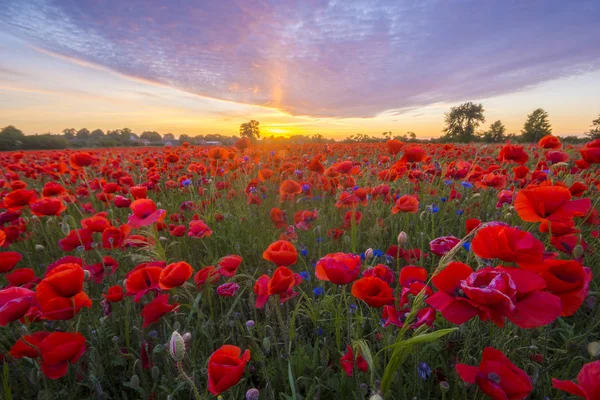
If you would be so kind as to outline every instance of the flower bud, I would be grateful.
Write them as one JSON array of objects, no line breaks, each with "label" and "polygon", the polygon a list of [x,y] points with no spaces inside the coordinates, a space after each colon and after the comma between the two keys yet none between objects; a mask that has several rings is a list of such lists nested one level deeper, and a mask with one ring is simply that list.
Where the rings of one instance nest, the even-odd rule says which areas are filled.
[{"label": "flower bud", "polygon": [[253,320],[248,320],[245,325],[246,325],[247,329],[252,329],[255,325],[255,321]]},{"label": "flower bud", "polygon": [[184,342],[186,345],[187,347],[191,342],[192,338],[192,334],[190,332],[186,332],[185,334],[184,332],[183,338]]},{"label": "flower bud", "polygon": [[132,375],[129,383],[132,388],[138,388],[139,386],[140,380],[138,375],[137,374],[133,374],[135,375]]},{"label": "flower bud", "polygon": [[35,250],[39,252],[41,252],[45,250],[45,247],[43,245],[37,244],[35,246]]},{"label": "flower bud", "polygon": [[255,388],[251,388],[246,392],[245,399],[248,400],[259,400],[260,394],[259,390]]},{"label": "flower bud", "polygon": [[405,231],[401,231],[398,235],[397,240],[399,246],[402,246],[406,244],[408,240],[408,236]]},{"label": "flower bud", "polygon": [[156,366],[153,366],[151,371],[151,375],[154,380],[156,380],[158,379],[160,375],[160,371],[159,367],[155,365]]},{"label": "flower bud", "polygon": [[583,255],[584,251],[583,247],[579,244],[577,244],[573,249],[572,254],[575,259],[579,258]]},{"label": "flower bud", "polygon": [[375,394],[373,395],[368,399],[371,400],[383,400],[383,399],[379,394]]},{"label": "flower bud", "polygon": [[172,334],[169,344],[169,353],[175,362],[179,362],[183,360],[185,355],[185,343],[183,337],[176,330]]},{"label": "flower bud", "polygon": [[369,259],[373,258],[373,250],[372,248],[368,248],[365,252],[365,259],[367,260],[371,260]]},{"label": "flower bud", "polygon": [[91,275],[89,271],[90,270],[84,270],[84,280],[87,281],[89,280]]},{"label": "flower bud", "polygon": [[594,358],[600,356],[600,342],[596,341],[588,344],[587,348],[588,352],[592,358]]},{"label": "flower bud", "polygon": [[165,236],[160,236],[159,239],[161,242],[165,242],[168,241],[168,238],[164,237]]},{"label": "flower bud", "polygon": [[472,199],[480,197],[481,195],[480,193],[476,193],[472,195],[471,198],[474,198]]}]

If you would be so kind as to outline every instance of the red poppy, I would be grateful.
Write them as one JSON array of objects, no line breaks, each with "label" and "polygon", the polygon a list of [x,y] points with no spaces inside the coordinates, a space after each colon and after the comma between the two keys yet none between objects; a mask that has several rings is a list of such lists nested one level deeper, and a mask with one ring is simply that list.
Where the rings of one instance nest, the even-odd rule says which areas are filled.
[{"label": "red poppy", "polygon": [[229,282],[223,284],[218,287],[216,291],[219,296],[226,297],[232,297],[236,294],[240,287],[239,284],[233,282]]},{"label": "red poppy", "polygon": [[12,270],[18,263],[23,257],[20,253],[16,252],[0,252],[0,273],[6,273]]},{"label": "red poppy", "polygon": [[573,197],[581,197],[584,193],[584,192],[588,190],[588,186],[584,183],[577,181],[576,181],[569,187],[569,191],[570,191]]},{"label": "red poppy", "polygon": [[584,148],[578,149],[584,161],[589,164],[595,164],[600,163],[600,139],[596,139],[584,145]]},{"label": "red poppy", "polygon": [[256,296],[255,308],[263,308],[268,300],[269,296],[268,290],[269,284],[270,279],[268,275],[263,275],[258,278],[253,288],[253,290]]},{"label": "red poppy", "polygon": [[534,237],[531,233],[523,231],[519,229],[500,225],[487,226],[479,230],[473,239],[471,245],[471,250],[478,256],[485,259],[498,259],[507,262],[514,262],[518,264],[527,263],[537,263],[541,262],[544,256],[545,247],[541,241]]},{"label": "red poppy", "polygon": [[481,221],[478,219],[474,218],[470,218],[465,221],[466,233],[468,234],[481,225]]},{"label": "red poppy", "polygon": [[146,293],[152,290],[157,290],[159,287],[159,280],[163,268],[161,266],[141,264],[129,273],[125,282],[126,296],[134,296],[134,302],[139,302]]},{"label": "red poppy", "polygon": [[317,210],[301,210],[297,212],[293,216],[295,226],[299,229],[304,230],[309,230],[312,226],[312,222],[316,221],[318,217],[318,213]]},{"label": "red poppy", "polygon": [[120,285],[110,286],[107,292],[107,294],[102,294],[102,298],[103,296],[107,301],[112,303],[119,302],[123,299],[124,295],[124,293],[123,289]]},{"label": "red poppy", "polygon": [[198,290],[201,290],[204,285],[207,281],[211,284],[215,284],[221,276],[219,269],[214,266],[208,266],[203,268],[198,271],[194,277],[194,282]]},{"label": "red poppy", "polygon": [[71,155],[69,160],[70,164],[73,169],[80,169],[87,166],[91,165],[94,161],[93,156],[88,152],[76,152]]},{"label": "red poppy", "polygon": [[559,149],[563,146],[559,138],[555,136],[551,135],[547,135],[543,137],[538,141],[538,146],[545,149]]},{"label": "red poppy", "polygon": [[559,390],[563,391],[586,400],[591,400],[600,399],[600,359],[586,364],[583,366],[577,376],[577,384],[572,381],[564,380],[552,379],[552,387]]},{"label": "red poppy", "polygon": [[483,392],[495,400],[518,400],[525,399],[531,392],[533,388],[530,377],[525,372],[514,365],[501,351],[491,347],[487,347],[483,350],[481,362],[478,367],[462,364],[456,364],[455,368],[461,379],[465,382],[474,385],[476,384]]},{"label": "red poppy", "polygon": [[6,279],[10,282],[8,287],[13,287],[15,286],[20,287],[24,287],[30,289],[42,279],[36,277],[34,269],[28,268],[19,268],[6,275]]},{"label": "red poppy", "polygon": [[208,390],[215,396],[224,392],[231,387],[236,385],[241,379],[244,374],[245,367],[250,358],[250,350],[245,350],[242,356],[240,347],[229,345],[223,345],[210,356],[208,363]]},{"label": "red poppy", "polygon": [[524,164],[529,160],[529,155],[525,151],[523,146],[514,145],[510,144],[506,144],[501,150],[499,154],[498,161],[512,161],[518,164]]},{"label": "red poppy", "polygon": [[163,221],[166,215],[166,211],[161,209],[157,209],[157,207],[153,200],[149,199],[137,199],[129,206],[133,213],[128,218],[128,224],[133,228],[139,228]]},{"label": "red poppy", "polygon": [[286,201],[293,201],[295,196],[302,193],[302,186],[295,181],[291,180],[286,180],[281,183],[281,185],[279,189],[280,199],[281,204]]},{"label": "red poppy", "polygon": [[430,242],[430,249],[435,255],[442,256],[446,254],[456,246],[461,240],[453,236],[445,236],[441,237],[435,239]]},{"label": "red poppy", "polygon": [[272,221],[278,229],[285,228],[287,225],[285,212],[282,210],[278,208],[272,208],[270,212],[270,217]]},{"label": "red poppy", "polygon": [[41,369],[45,376],[51,379],[57,379],[66,375],[68,371],[68,365],[76,363],[86,351],[85,337],[79,333],[61,332],[37,332],[32,335],[28,335],[17,341],[10,351],[11,355],[16,358],[20,358],[24,357],[35,358],[42,357],[42,362]]},{"label": "red poppy", "polygon": [[147,187],[143,186],[133,186],[129,188],[129,192],[132,196],[134,200],[142,199],[146,199],[147,197]]},{"label": "red poppy", "polygon": [[402,195],[396,202],[392,210],[392,214],[396,214],[399,212],[414,213],[418,212],[419,202],[416,196],[408,195]]},{"label": "red poppy", "polygon": [[169,290],[182,285],[193,275],[193,270],[192,266],[185,262],[181,261],[179,262],[173,263],[166,266],[161,272],[159,278],[159,285],[160,289],[165,290]]},{"label": "red poppy", "polygon": [[411,163],[425,162],[427,158],[427,155],[424,149],[416,145],[412,145],[405,149],[402,160]]},{"label": "red poppy", "polygon": [[360,273],[361,267],[361,259],[359,255],[338,252],[328,254],[320,259],[317,263],[315,273],[316,277],[321,280],[330,281],[335,284],[342,285],[347,284],[355,280]]},{"label": "red poppy", "polygon": [[115,227],[109,227],[104,230],[101,237],[103,249],[117,249],[122,247],[125,241],[129,235],[131,231],[131,227],[126,224],[122,224],[119,228]]},{"label": "red poppy", "polygon": [[263,253],[263,258],[268,261],[272,262],[278,266],[288,266],[292,265],[296,263],[298,258],[298,254],[296,249],[294,245],[290,242],[285,240],[279,240],[269,245],[267,249]]},{"label": "red poppy", "polygon": [[113,202],[116,208],[129,208],[132,202],[129,198],[124,197],[120,195],[118,195],[114,197]]},{"label": "red poppy", "polygon": [[[385,328],[391,324],[392,324],[400,328],[403,328],[406,317],[410,312],[410,308],[404,308],[398,311],[393,305],[387,305],[383,307],[382,318]],[[416,329],[423,325],[426,325],[432,327],[436,317],[436,311],[431,307],[426,307],[419,310],[416,315],[415,321],[411,326],[412,329]]]},{"label": "red poppy", "polygon": [[189,224],[188,236],[190,237],[202,239],[202,238],[211,236],[213,232],[210,228],[204,221],[200,220],[192,220]]},{"label": "red poppy", "polygon": [[64,251],[72,251],[81,246],[84,250],[91,250],[93,241],[92,232],[86,229],[78,229],[76,230],[71,230],[68,235],[64,238],[58,241],[59,247]]},{"label": "red poppy", "polygon": [[33,214],[37,216],[55,216],[59,215],[66,210],[66,206],[64,205],[63,201],[57,198],[46,197],[39,200],[29,205]]},{"label": "red poppy", "polygon": [[275,271],[272,278],[268,281],[268,294],[271,295],[279,294],[277,295],[285,294],[289,289],[293,287],[295,283],[295,279],[293,271],[288,268],[284,266],[279,266]]},{"label": "red poppy", "polygon": [[543,264],[543,270],[538,273],[545,280],[548,291],[560,297],[562,305],[561,316],[571,316],[578,310],[587,296],[589,291],[589,284],[592,279],[592,273],[590,269],[584,267],[578,262],[574,260],[545,260]]},{"label": "red poppy", "polygon": [[36,288],[36,298],[43,313],[43,319],[56,320],[67,320],[72,318],[84,307],[89,308],[93,303],[83,290],[84,271],[80,264],[72,263],[68,263],[59,265],[48,272]]},{"label": "red poppy", "polygon": [[346,353],[340,358],[340,365],[348,377],[352,377],[355,364],[358,369],[363,372],[368,372],[368,364],[362,355],[358,354],[355,361],[354,353],[351,346],[347,345],[346,349]]},{"label": "red poppy", "polygon": [[388,283],[377,277],[363,277],[354,282],[352,286],[352,295],[368,304],[371,307],[376,308],[380,308],[394,301],[393,292]]},{"label": "red poppy", "polygon": [[179,305],[176,303],[172,305],[168,303],[169,299],[169,294],[162,294],[153,299],[151,302],[145,305],[141,313],[144,321],[141,328],[145,328],[150,325],[156,322],[164,315],[177,309]]},{"label": "red poppy", "polygon": [[0,326],[4,326],[13,321],[20,319],[26,314],[35,298],[35,292],[26,288],[16,287],[12,287],[6,289],[0,290]]},{"label": "red poppy", "polygon": [[100,213],[93,216],[82,220],[81,223],[82,228],[87,229],[93,232],[102,232],[106,229],[110,227],[111,225],[110,221],[106,217],[105,213]]},{"label": "red poppy", "polygon": [[401,141],[393,139],[387,141],[387,148],[389,153],[393,155],[395,155],[399,153],[402,149],[404,145]]},{"label": "red poppy", "polygon": [[61,195],[64,193],[66,193],[66,189],[60,184],[56,182],[47,182],[44,186],[42,190],[42,196],[47,197],[53,197]]},{"label": "red poppy", "polygon": [[394,272],[390,268],[383,264],[378,264],[373,267],[369,268],[363,272],[362,277],[377,277],[383,280],[389,284],[393,283],[394,279]]},{"label": "red poppy", "polygon": [[430,296],[433,292],[430,287],[426,285],[427,275],[427,270],[421,267],[409,265],[402,268],[400,272],[399,282],[402,288],[400,302],[399,304],[401,308],[409,303],[409,295],[416,296],[423,291],[426,296]]},{"label": "red poppy", "polygon": [[223,276],[228,278],[233,277],[236,273],[243,260],[241,256],[237,255],[229,255],[222,258],[217,262],[217,266],[219,269],[219,273]]},{"label": "red poppy", "polygon": [[11,192],[4,197],[3,203],[3,207],[10,211],[15,211],[19,210],[23,207],[27,206],[36,201],[36,196],[34,190],[19,189]]}]

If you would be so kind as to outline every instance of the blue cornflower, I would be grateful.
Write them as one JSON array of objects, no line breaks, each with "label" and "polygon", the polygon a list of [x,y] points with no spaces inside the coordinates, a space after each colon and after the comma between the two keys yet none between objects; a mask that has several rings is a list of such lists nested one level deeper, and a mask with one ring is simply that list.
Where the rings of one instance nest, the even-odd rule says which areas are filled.
[{"label": "blue cornflower", "polygon": [[322,328],[321,327],[317,327],[317,332],[316,332],[318,336],[322,336],[324,332]]},{"label": "blue cornflower", "polygon": [[355,304],[351,304],[349,307],[349,311],[350,313],[354,313],[356,311],[357,307],[357,305]]},{"label": "blue cornflower", "polygon": [[315,296],[320,296],[324,294],[324,289],[321,287],[316,287],[312,289]]},{"label": "blue cornflower", "polygon": [[243,159],[244,161],[248,161],[249,159],[249,157],[248,156],[244,156]]},{"label": "blue cornflower", "polygon": [[305,192],[310,190],[311,188],[312,187],[308,184],[304,184],[301,186],[303,191]]},{"label": "blue cornflower", "polygon": [[421,379],[426,380],[431,374],[431,368],[424,362],[420,362],[417,367],[417,371],[419,376]]},{"label": "blue cornflower", "polygon": [[461,184],[464,188],[471,188],[473,187],[473,183],[472,185],[471,183],[466,181],[462,181]]},{"label": "blue cornflower", "polygon": [[308,251],[306,247],[302,247],[300,251],[300,252],[302,256],[306,256],[308,255]]},{"label": "blue cornflower", "polygon": [[309,280],[310,278],[310,273],[307,271],[302,271],[298,274],[305,280]]},{"label": "blue cornflower", "polygon": [[446,202],[447,200],[447,198],[446,197],[442,197],[440,200],[443,202]]},{"label": "blue cornflower", "polygon": [[355,191],[359,189],[359,186],[354,186],[353,189]]},{"label": "blue cornflower", "polygon": [[378,249],[374,249],[373,252],[374,257],[380,257],[384,255],[384,252],[383,251]]},{"label": "blue cornflower", "polygon": [[182,186],[188,186],[192,183],[191,179],[187,178],[189,179],[186,179],[181,182],[182,184]]},{"label": "blue cornflower", "polygon": [[460,216],[461,215],[463,215],[464,211],[462,210],[458,210],[457,209],[456,214]]},{"label": "blue cornflower", "polygon": [[433,212],[431,213],[435,213],[439,212],[439,208],[435,205],[431,205],[427,207],[429,211]]},{"label": "blue cornflower", "polygon": [[450,185],[452,184],[452,180],[445,180],[442,182],[446,185]]},{"label": "blue cornflower", "polygon": [[322,237],[317,237],[317,243],[323,242],[321,241],[323,240]]},{"label": "blue cornflower", "polygon": [[463,248],[467,251],[470,251],[471,244],[468,242],[464,242],[463,244]]}]

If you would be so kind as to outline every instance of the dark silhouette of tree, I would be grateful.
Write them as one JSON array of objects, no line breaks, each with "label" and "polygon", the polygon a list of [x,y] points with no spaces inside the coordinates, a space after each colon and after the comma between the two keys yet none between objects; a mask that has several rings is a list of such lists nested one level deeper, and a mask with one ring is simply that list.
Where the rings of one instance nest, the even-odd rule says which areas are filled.
[{"label": "dark silhouette of tree", "polygon": [[600,139],[600,116],[599,114],[598,118],[592,121],[592,125],[589,132],[588,132],[586,136],[591,140]]},{"label": "dark silhouette of tree", "polygon": [[548,120],[548,114],[543,108],[538,108],[528,115],[519,140],[526,143],[534,143],[543,137],[552,133],[551,123]]},{"label": "dark silhouette of tree", "polygon": [[83,128],[78,131],[77,130],[76,137],[79,139],[87,139],[91,136],[90,132],[87,128]]},{"label": "dark silhouette of tree", "polygon": [[166,133],[165,135],[164,133],[163,139],[165,140],[174,141],[175,139],[175,137],[173,133]]},{"label": "dark silhouette of tree", "polygon": [[158,142],[162,141],[162,137],[158,132],[154,131],[146,131],[141,134],[140,138],[143,139],[147,140],[151,142]]},{"label": "dark silhouette of tree", "polygon": [[192,137],[190,135],[186,134],[182,134],[181,136],[180,134],[179,140],[181,143],[186,142],[191,143],[192,139]]},{"label": "dark silhouette of tree", "polygon": [[72,128],[66,128],[62,131],[64,135],[64,137],[68,140],[72,140],[75,136],[77,132],[76,129]]},{"label": "dark silhouette of tree", "polygon": [[0,137],[4,140],[19,140],[23,139],[25,135],[24,134],[21,130],[12,125],[8,125],[0,130]]},{"label": "dark silhouette of tree", "polygon": [[506,136],[506,129],[503,123],[499,120],[491,124],[488,130],[484,132],[481,136],[484,141],[490,143],[500,143],[505,141],[507,137]]},{"label": "dark silhouette of tree", "polygon": [[445,134],[441,139],[458,142],[471,142],[475,140],[475,130],[480,124],[485,122],[485,118],[483,114],[484,110],[482,104],[475,104],[471,102],[467,102],[451,108],[450,112],[445,114],[445,120],[446,126],[444,129]]},{"label": "dark silhouette of tree", "polygon": [[100,129],[96,129],[91,132],[91,137],[97,139],[103,138],[105,135],[105,133]]},{"label": "dark silhouette of tree", "polygon": [[249,121],[249,122],[241,124],[240,127],[239,133],[241,137],[246,137],[250,139],[251,140],[255,140],[261,137],[260,136],[259,122],[255,120],[254,120]]}]

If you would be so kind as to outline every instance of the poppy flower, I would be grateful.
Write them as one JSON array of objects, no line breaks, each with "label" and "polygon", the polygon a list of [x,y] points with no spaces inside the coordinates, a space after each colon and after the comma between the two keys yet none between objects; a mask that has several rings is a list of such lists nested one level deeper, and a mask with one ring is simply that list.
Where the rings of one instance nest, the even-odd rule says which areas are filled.
[{"label": "poppy flower", "polygon": [[135,201],[136,200],[141,199],[145,199],[147,198],[147,194],[148,188],[145,186],[133,186],[129,188],[129,192]]},{"label": "poppy flower", "polygon": [[396,202],[392,209],[392,213],[395,214],[400,213],[398,212],[414,213],[418,212],[419,202],[416,196],[408,195],[402,195]]},{"label": "poppy flower", "polygon": [[421,146],[411,145],[405,149],[402,160],[409,163],[414,163],[423,162],[427,160],[427,155],[425,151]]},{"label": "poppy flower", "polygon": [[179,304],[175,303],[174,305],[169,304],[169,294],[162,294],[153,299],[151,302],[145,305],[141,313],[143,320],[142,328],[145,328],[150,325],[156,322],[164,315],[169,312],[171,312],[178,308]]},{"label": "poppy flower", "polygon": [[64,251],[72,251],[81,246],[84,250],[91,250],[93,241],[92,232],[86,229],[78,229],[76,230],[71,230],[68,235],[64,238],[58,241],[59,247]]},{"label": "poppy flower", "polygon": [[465,221],[466,232],[467,234],[471,233],[474,229],[478,228],[481,224],[481,221],[478,219],[474,218],[470,218]]},{"label": "poppy flower", "polygon": [[84,167],[90,166],[94,161],[93,156],[88,152],[76,152],[71,155],[69,160],[70,164],[73,169],[80,169]]},{"label": "poppy flower", "polygon": [[73,318],[83,307],[90,308],[93,303],[83,290],[84,271],[80,264],[72,263],[68,263],[59,265],[48,272],[36,288],[36,298],[43,313],[43,319],[54,320],[67,320]]},{"label": "poppy flower", "polygon": [[36,201],[36,196],[34,190],[19,189],[11,192],[4,197],[3,203],[3,207],[10,211],[15,211],[19,210],[23,207],[27,206]]},{"label": "poppy flower", "polygon": [[16,252],[0,252],[0,273],[6,273],[12,270],[18,263],[23,257],[20,253]]},{"label": "poppy flower", "polygon": [[404,145],[405,144],[398,140],[392,139],[393,140],[388,140],[386,144],[389,153],[395,156],[397,154],[401,151]]},{"label": "poppy flower", "polygon": [[24,287],[30,289],[42,279],[36,277],[34,269],[29,268],[21,268],[14,270],[10,273],[6,274],[6,278],[9,283],[9,287]]},{"label": "poppy flower", "polygon": [[579,149],[579,151],[584,161],[589,164],[596,164],[600,163],[600,139],[596,139],[586,144],[583,148]]},{"label": "poppy flower", "polygon": [[295,279],[293,271],[288,268],[284,266],[279,266],[275,271],[272,278],[268,281],[268,294],[271,295],[279,294],[280,295],[286,293],[289,289],[293,287],[295,283]]},{"label": "poppy flower", "polygon": [[86,351],[85,337],[79,333],[61,332],[37,332],[32,335],[23,336],[23,339],[19,339],[11,349],[11,355],[16,358],[20,358],[24,357],[35,358],[42,357],[42,362],[41,369],[45,376],[51,379],[57,379],[66,375],[68,371],[68,365],[76,363]]},{"label": "poppy flower", "polygon": [[552,164],[556,164],[562,162],[567,162],[570,156],[566,153],[561,151],[548,151],[546,154],[546,160],[550,162]]},{"label": "poppy flower", "polygon": [[286,216],[284,211],[278,208],[272,208],[270,212],[270,216],[271,220],[275,225],[277,229],[285,228],[287,225]]},{"label": "poppy flower", "polygon": [[547,135],[543,137],[538,141],[538,146],[545,149],[555,149],[553,150],[559,149],[563,146],[559,138],[555,136],[551,135]]},{"label": "poppy flower", "polygon": [[508,145],[503,146],[499,154],[498,161],[510,161],[514,162],[518,164],[524,164],[529,160],[529,155],[525,151],[523,146],[514,145],[510,144],[506,144]]},{"label": "poppy flower", "polygon": [[0,228],[0,247],[4,245],[6,241],[7,237],[6,233],[2,230]]},{"label": "poppy flower", "polygon": [[87,229],[93,232],[102,232],[111,226],[110,221],[106,217],[105,213],[100,213],[93,216],[82,220],[81,223],[82,228]]},{"label": "poppy flower", "polygon": [[218,268],[214,266],[207,266],[207,267],[200,269],[196,274],[193,279],[196,286],[198,290],[201,290],[205,283],[208,282],[214,284],[220,279],[221,275]]},{"label": "poppy flower", "polygon": [[159,285],[160,289],[165,290],[170,290],[176,287],[183,285],[193,274],[193,270],[192,266],[185,262],[181,261],[179,262],[173,263],[166,266],[161,272],[159,278]]},{"label": "poppy flower", "polygon": [[368,304],[370,307],[379,308],[391,303],[394,299],[392,290],[388,283],[377,277],[364,277],[355,281],[352,286],[352,295]]},{"label": "poppy flower", "polygon": [[236,273],[243,260],[241,256],[237,255],[229,255],[222,258],[218,261],[216,265],[219,269],[220,276],[221,275],[229,278],[233,277]]},{"label": "poppy flower", "polygon": [[291,180],[286,180],[281,183],[279,190],[280,198],[280,202],[283,203],[286,201],[293,201],[295,196],[302,193],[302,186],[295,181]]},{"label": "poppy flower", "polygon": [[240,347],[229,345],[224,345],[211,355],[208,362],[208,389],[212,395],[217,395],[222,393],[231,387],[236,385],[241,379],[244,373],[245,367],[250,358],[250,350],[245,350],[242,356]]},{"label": "poppy flower", "polygon": [[131,228],[128,224],[124,224],[119,227],[109,227],[104,230],[101,237],[102,243],[102,247],[105,249],[117,249],[122,247],[125,241],[131,232]]},{"label": "poppy flower", "polygon": [[430,250],[435,254],[439,256],[443,256],[455,247],[461,240],[453,236],[446,236],[440,237],[435,239],[430,242]]},{"label": "poppy flower", "polygon": [[355,280],[360,273],[361,267],[361,259],[359,255],[338,252],[328,254],[320,259],[316,265],[315,275],[319,280],[330,281],[335,284],[342,285],[347,284]]},{"label": "poppy flower", "polygon": [[211,236],[213,232],[210,228],[204,221],[200,220],[192,220],[189,224],[188,236],[190,237],[202,239],[202,238]]},{"label": "poppy flower", "polygon": [[236,294],[240,287],[239,284],[233,282],[229,282],[219,286],[216,291],[219,296],[226,297],[232,297]]},{"label": "poppy flower", "polygon": [[464,364],[456,364],[455,368],[461,379],[468,384],[477,385],[480,390],[495,400],[507,400],[505,399],[518,400],[525,399],[531,392],[533,388],[530,377],[525,372],[514,365],[501,351],[491,347],[487,347],[483,350],[481,362],[477,367]]},{"label": "poppy flower", "polygon": [[129,198],[124,197],[120,195],[118,195],[113,198],[113,204],[118,208],[129,208],[132,202]]},{"label": "poppy flower", "polygon": [[574,260],[554,260],[545,260],[542,265],[543,270],[538,273],[545,281],[547,286],[547,290],[560,298],[562,305],[561,316],[571,316],[577,311],[584,301],[588,294],[589,290],[589,284],[592,279],[592,273],[590,269],[582,266],[580,263]]},{"label": "poppy flower", "polygon": [[588,186],[584,183],[577,181],[576,181],[569,187],[569,191],[570,191],[573,197],[581,197],[584,193],[584,192],[588,190]]},{"label": "poppy flower", "polygon": [[134,296],[134,302],[139,302],[146,293],[152,290],[158,290],[160,277],[163,267],[156,265],[147,265],[141,264],[129,273],[125,282],[126,296]]},{"label": "poppy flower", "polygon": [[586,400],[591,400],[600,399],[600,359],[586,364],[583,366],[577,376],[577,383],[567,380],[552,379],[552,387],[559,390],[563,391]]},{"label": "poppy flower", "polygon": [[558,222],[570,219],[579,216],[585,216],[591,208],[591,203],[590,199],[585,199],[571,200],[572,196],[568,188],[563,186],[553,185],[549,182],[544,182],[538,185],[532,185],[519,191],[516,196],[514,206],[521,219],[528,222],[541,222],[543,221]]},{"label": "poppy flower", "polygon": [[60,184],[56,182],[47,182],[44,186],[42,190],[42,196],[45,197],[54,197],[64,194],[62,193],[66,193],[66,189]]},{"label": "poppy flower", "polygon": [[268,261],[272,262],[278,266],[288,266],[292,265],[296,263],[298,258],[298,254],[296,249],[294,245],[290,242],[286,240],[278,240],[278,241],[271,243],[268,247],[263,253],[263,258]]},{"label": "poppy flower", "polygon": [[434,294],[430,287],[426,285],[427,275],[427,270],[421,267],[408,265],[402,268],[400,272],[399,282],[401,287],[401,296],[399,304],[401,308],[409,303],[409,295],[416,296],[423,291],[426,297]]},{"label": "poppy flower", "polygon": [[256,296],[255,308],[259,308],[259,309],[263,308],[268,300],[269,296],[269,285],[270,279],[268,275],[264,274],[258,278],[254,286],[253,285],[253,290]]},{"label": "poppy flower", "polygon": [[139,228],[163,221],[166,215],[166,211],[161,209],[157,209],[157,207],[153,200],[149,199],[137,199],[129,206],[133,213],[128,218],[128,224],[133,228]]},{"label": "poppy flower", "polygon": [[496,225],[497,226],[486,226],[480,229],[472,240],[471,246],[471,250],[478,256],[485,259],[498,259],[507,262],[514,262],[518,264],[525,263],[540,263],[544,256],[545,248],[542,242],[536,238],[530,233],[516,228]]},{"label": "poppy flower", "polygon": [[300,210],[293,215],[294,223],[298,229],[305,230],[309,230],[312,226],[312,222],[316,221],[318,217],[318,213],[317,210]]},{"label": "poppy flower", "polygon": [[31,304],[35,299],[35,292],[29,289],[18,287],[13,287],[0,290],[0,326],[5,326],[9,323],[23,317],[29,309]]},{"label": "poppy flower", "polygon": [[389,284],[393,283],[394,279],[394,272],[390,268],[383,264],[378,264],[369,268],[363,272],[362,277],[377,277],[383,280]]},{"label": "poppy flower", "polygon": [[63,201],[57,198],[46,197],[39,200],[35,202],[30,204],[30,208],[33,214],[37,216],[55,216],[59,215],[66,210],[66,206],[64,205]]},{"label": "poppy flower", "polygon": [[361,371],[366,373],[368,370],[368,364],[362,355],[358,354],[355,361],[354,353],[351,346],[347,345],[346,349],[346,353],[340,358],[340,365],[348,377],[352,377],[355,364],[357,368]]},{"label": "poppy flower", "polygon": [[107,292],[107,294],[102,294],[102,295],[105,299],[111,303],[119,302],[123,299],[124,295],[124,293],[123,289],[120,285],[110,286]]},{"label": "poppy flower", "polygon": [[[391,324],[401,328],[404,326],[405,319],[410,312],[410,308],[406,308],[399,310],[392,305],[387,305],[383,307],[382,316],[383,323],[384,328]],[[416,315],[415,322],[411,325],[411,329],[416,329],[423,325],[426,325],[432,327],[436,317],[436,311],[431,307],[426,307],[419,310]]]}]

